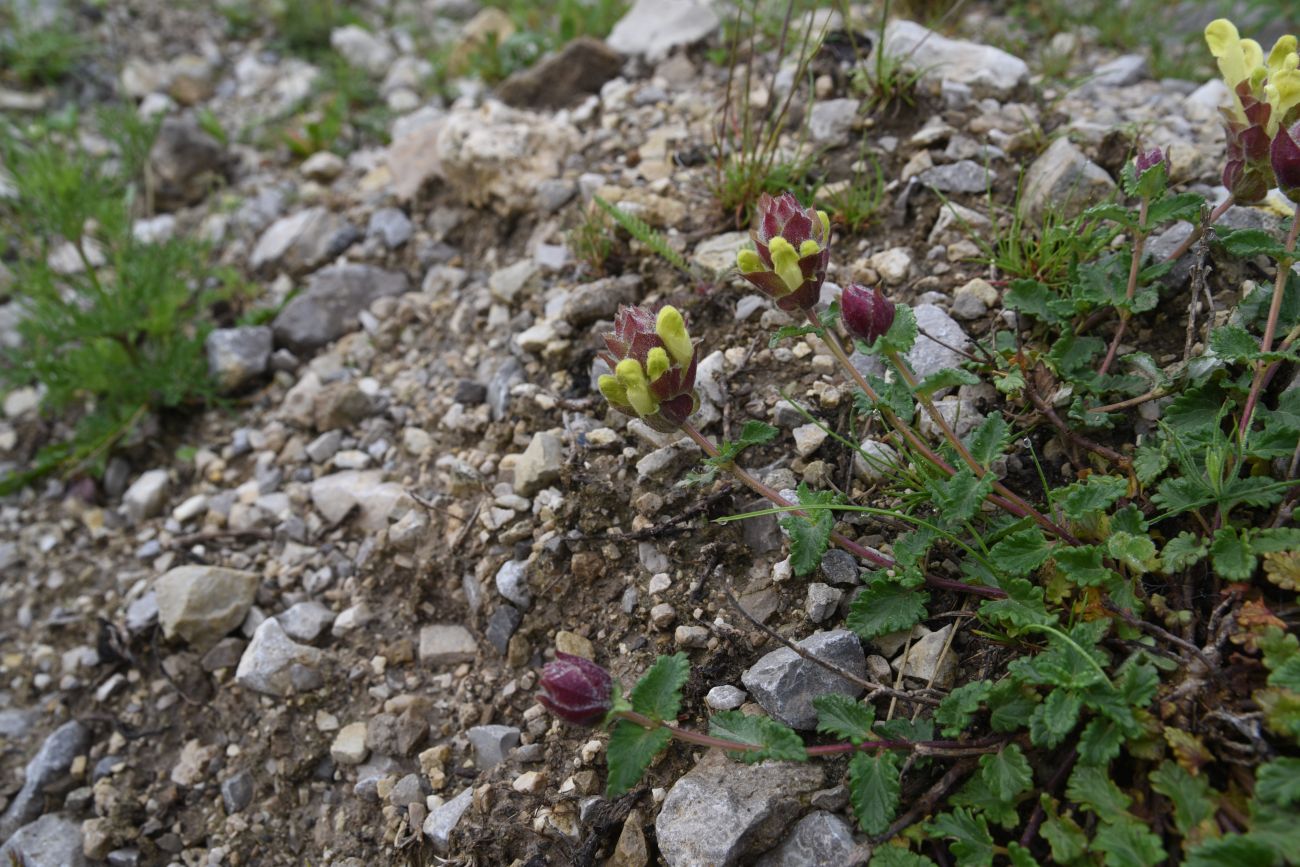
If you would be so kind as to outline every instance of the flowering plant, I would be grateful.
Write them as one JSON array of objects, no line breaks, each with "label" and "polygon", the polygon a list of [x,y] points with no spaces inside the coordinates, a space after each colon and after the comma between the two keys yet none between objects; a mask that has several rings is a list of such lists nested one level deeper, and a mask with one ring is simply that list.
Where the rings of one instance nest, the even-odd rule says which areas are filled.
[{"label": "flowering plant", "polygon": [[802,207],[792,193],[787,192],[775,199],[765,193],[759,200],[755,228],[750,232],[756,249],[740,251],[737,258],[738,269],[743,277],[775,300],[780,308],[787,311],[811,309],[818,301],[821,287],[825,280],[829,256],[829,218],[825,212]]},{"label": "flowering plant", "polygon": [[690,337],[682,314],[673,306],[664,306],[656,315],[641,307],[621,307],[616,316],[614,331],[603,335],[608,352],[600,354],[613,372],[598,379],[599,389],[614,408],[645,421],[656,430],[667,432],[679,429],[698,407],[699,401],[694,389],[697,364],[695,345]]}]

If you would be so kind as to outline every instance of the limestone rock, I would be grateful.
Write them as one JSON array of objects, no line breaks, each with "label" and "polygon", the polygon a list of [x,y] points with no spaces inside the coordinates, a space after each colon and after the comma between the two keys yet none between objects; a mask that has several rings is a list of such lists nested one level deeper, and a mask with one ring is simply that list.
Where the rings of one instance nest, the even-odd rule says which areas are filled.
[{"label": "limestone rock", "polygon": [[779,846],[762,856],[756,863],[756,867],[822,867],[826,865],[850,863],[855,844],[851,826],[841,817],[824,810],[818,810],[807,815],[796,824],[787,837]]},{"label": "limestone rock", "polygon": [[271,328],[264,326],[245,326],[232,328],[215,329],[204,339],[210,374],[223,392],[231,392],[259,376],[266,371],[273,348],[273,333]]},{"label": "limestone rock", "polygon": [[186,565],[172,569],[157,579],[154,586],[160,623],[167,638],[179,636],[200,652],[207,651],[229,632],[242,623],[254,599],[259,583],[259,576],[250,572],[205,565]]},{"label": "limestone rock", "polygon": [[660,853],[670,867],[724,867],[740,863],[748,856],[765,850],[777,841],[802,810],[807,798],[824,784],[824,772],[820,765],[769,761],[753,765],[737,764],[717,750],[708,752],[693,769],[675,783],[665,800],[655,824]]},{"label": "limestone rock", "polygon": [[[742,675],[742,682],[754,699],[774,718],[797,729],[810,730],[816,727],[817,719],[812,699],[822,695],[836,693],[856,698],[864,692],[861,687],[807,660],[790,649],[783,647],[765,655]],[[819,632],[799,642],[800,647],[815,655],[859,676],[865,676],[865,656],[857,637],[846,629]]]},{"label": "limestone rock", "polygon": [[629,11],[616,23],[607,40],[609,47],[626,55],[643,55],[652,63],[665,58],[674,48],[690,45],[703,39],[716,30],[720,22],[711,5],[693,0],[637,0]]},{"label": "limestone rock", "polygon": [[599,40],[583,36],[569,42],[559,51],[546,57],[529,67],[514,73],[497,87],[497,96],[507,104],[521,108],[556,109],[563,108],[590,94],[599,93],[602,85],[619,74],[623,63],[623,57]]},{"label": "limestone rock", "polygon": [[359,264],[345,264],[325,268],[312,275],[304,291],[288,302],[271,324],[277,341],[295,352],[309,353],[357,328],[360,314],[377,298],[402,294],[410,288],[405,274]]},{"label": "limestone rock", "polygon": [[1105,170],[1093,163],[1067,138],[1059,138],[1033,162],[1025,174],[1019,214],[1031,225],[1039,224],[1049,211],[1067,219],[1076,216],[1088,207],[1106,198],[1115,189],[1115,184]]},{"label": "limestone rock", "polygon": [[317,671],[323,656],[321,650],[293,642],[285,633],[278,620],[268,617],[257,629],[237,668],[236,681],[246,689],[276,697],[286,697],[312,685],[304,673]]},{"label": "limestone rock", "polygon": [[[948,39],[912,21],[894,20],[887,26],[883,47],[886,56],[901,60],[901,72],[920,73],[919,84],[936,92],[945,80],[968,86],[976,98],[989,96],[999,99],[1011,97],[1029,82],[1029,68],[1024,61],[994,47],[961,40]],[[871,56],[867,62],[869,69],[876,62]]]}]

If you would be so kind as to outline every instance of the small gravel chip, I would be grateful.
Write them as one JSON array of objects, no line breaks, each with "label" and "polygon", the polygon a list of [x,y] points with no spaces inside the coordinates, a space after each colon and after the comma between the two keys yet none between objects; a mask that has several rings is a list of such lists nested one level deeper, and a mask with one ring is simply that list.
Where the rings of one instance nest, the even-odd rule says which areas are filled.
[{"label": "small gravel chip", "polygon": [[706,647],[710,636],[709,630],[702,626],[683,626],[676,627],[674,638],[677,646],[683,648],[701,648]]},{"label": "small gravel chip", "polygon": [[842,591],[820,582],[813,582],[808,587],[805,606],[809,619],[814,623],[821,623],[833,614],[843,595]]},{"label": "small gravel chip", "polygon": [[331,756],[338,765],[357,765],[364,761],[369,754],[369,749],[366,745],[367,729],[367,723],[363,721],[350,724],[342,728],[336,736],[330,750]]},{"label": "small gravel chip", "polygon": [[528,794],[535,794],[539,793],[544,789],[546,782],[546,776],[544,772],[538,771],[530,771],[522,774],[512,782],[512,787],[516,792]]},{"label": "small gravel chip", "polygon": [[706,703],[711,709],[719,711],[736,709],[744,703],[748,694],[743,690],[729,684],[723,684],[712,688],[707,694],[705,699]]},{"label": "small gravel chip", "polygon": [[674,607],[667,603],[661,603],[652,607],[650,611],[651,620],[655,628],[664,629],[671,625],[676,617],[676,612]]}]

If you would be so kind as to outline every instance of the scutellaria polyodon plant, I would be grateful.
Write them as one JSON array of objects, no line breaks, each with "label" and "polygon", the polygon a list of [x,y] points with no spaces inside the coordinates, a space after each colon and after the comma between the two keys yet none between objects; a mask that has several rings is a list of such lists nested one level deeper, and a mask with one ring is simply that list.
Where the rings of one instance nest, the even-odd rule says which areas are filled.
[{"label": "scutellaria polyodon plant", "polygon": [[640,418],[656,430],[670,432],[679,429],[698,407],[699,401],[694,389],[697,368],[696,347],[690,337],[683,316],[674,306],[663,306],[656,315],[641,307],[621,307],[616,316],[614,331],[603,335],[608,352],[600,354],[613,373],[600,376],[598,381],[599,389],[612,406],[625,414]]},{"label": "scutellaria polyodon plant", "polygon": [[812,309],[818,301],[829,263],[830,228],[828,215],[823,211],[802,207],[793,194],[787,192],[776,198],[764,193],[759,199],[754,229],[750,232],[755,250],[743,250],[738,254],[737,265],[743,277],[774,300],[781,309],[791,311]]}]

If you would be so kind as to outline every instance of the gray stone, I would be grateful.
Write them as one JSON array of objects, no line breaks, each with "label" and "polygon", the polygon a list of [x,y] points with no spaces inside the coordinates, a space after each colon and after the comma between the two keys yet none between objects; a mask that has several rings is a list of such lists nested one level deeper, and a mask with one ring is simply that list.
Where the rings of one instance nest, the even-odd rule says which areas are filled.
[{"label": "gray stone", "polygon": [[123,494],[123,503],[128,519],[136,524],[153,517],[161,512],[166,500],[170,484],[168,472],[164,469],[154,469],[141,474]]},{"label": "gray stone", "polygon": [[847,145],[860,105],[859,99],[840,99],[818,100],[811,109],[808,122],[809,135],[814,142],[831,147]]},{"label": "gray stone", "polygon": [[1093,88],[1102,87],[1124,87],[1135,84],[1147,78],[1149,74],[1149,65],[1144,54],[1128,54],[1097,67],[1092,73],[1085,87]]},{"label": "gray stone", "polygon": [[334,180],[344,171],[346,164],[341,157],[329,151],[319,151],[306,159],[299,167],[299,171],[306,177],[321,182],[328,182]]},{"label": "gray stone", "polygon": [[431,624],[421,628],[419,639],[419,657],[422,662],[433,665],[448,665],[474,661],[477,651],[477,644],[473,636],[465,627],[458,624]]},{"label": "gray stone", "polygon": [[254,793],[254,780],[250,772],[246,770],[241,770],[221,783],[221,793],[226,812],[229,816],[241,812],[248,807],[252,800]]},{"label": "gray stone", "polygon": [[399,757],[410,756],[428,736],[429,730],[428,722],[413,708],[409,708],[400,715],[389,713],[380,713],[370,718],[367,725],[366,744],[374,754]]},{"label": "gray stone", "polygon": [[[738,251],[752,247],[752,242],[748,232],[728,232],[700,241],[690,256],[690,261],[704,269],[709,274],[720,274],[728,271],[736,266]],[[750,299],[765,300],[764,296],[747,296],[738,303],[744,304]],[[739,309],[736,314],[737,321],[743,321],[744,317]]]},{"label": "gray stone", "polygon": [[396,54],[391,45],[368,31],[356,25],[348,25],[333,29],[330,35],[330,46],[345,58],[348,63],[376,77],[383,75],[394,61]]},{"label": "gray stone", "polygon": [[247,641],[235,636],[229,636],[218,641],[202,658],[200,663],[203,670],[210,673],[223,669],[232,669],[236,667],[247,645]]},{"label": "gray stone", "polygon": [[160,209],[171,210],[198,202],[224,181],[228,162],[226,151],[217,140],[200,128],[193,118],[166,118],[162,122],[149,154],[149,159],[154,185],[154,204]]},{"label": "gray stone", "polygon": [[802,457],[807,457],[817,451],[829,435],[824,426],[810,423],[795,428],[792,432],[795,443],[796,452]]},{"label": "gray stone", "polygon": [[316,206],[278,219],[264,231],[250,255],[249,266],[253,271],[270,271],[277,267],[290,272],[298,272],[311,269],[338,255],[359,237],[359,232],[344,217],[321,206]]},{"label": "gray stone", "polygon": [[330,608],[315,600],[298,602],[277,616],[286,635],[293,640],[306,643],[314,642],[320,635],[332,625],[335,619],[335,614]]},{"label": "gray stone", "polygon": [[422,539],[427,536],[429,525],[429,518],[425,511],[413,509],[409,511],[400,519],[389,528],[389,543],[398,550],[405,551],[414,550]]},{"label": "gray stone", "polygon": [[353,793],[362,799],[373,802],[378,802],[378,784],[382,779],[407,772],[404,764],[389,756],[379,755],[357,768],[357,781],[353,788]]},{"label": "gray stone", "polygon": [[357,523],[364,530],[379,530],[388,527],[390,515],[397,509],[414,505],[404,488],[399,483],[383,481],[382,472],[377,470],[347,470],[316,479],[311,485],[310,492],[313,506],[332,524],[345,519],[354,507],[358,508]]},{"label": "gray stone", "polygon": [[518,458],[514,467],[514,490],[523,497],[531,497],[540,490],[558,479],[563,465],[564,451],[560,437],[553,433],[544,431],[535,434],[526,450]]},{"label": "gray stone", "polygon": [[405,808],[414,803],[423,803],[425,797],[420,775],[412,773],[401,778],[394,786],[388,796],[389,803],[400,808]]},{"label": "gray stone", "polygon": [[819,582],[813,582],[808,585],[805,609],[811,622],[816,624],[824,621],[834,613],[843,595],[843,591]]},{"label": "gray stone", "polygon": [[[811,701],[818,696],[837,692],[855,698],[864,692],[861,687],[805,659],[791,649],[783,647],[767,654],[742,675],[742,682],[752,696],[771,716],[795,728],[807,730],[816,728],[817,717]],[[797,643],[801,648],[860,677],[865,675],[865,656],[857,637],[851,632],[841,629],[828,632],[819,632]]]},{"label": "gray stone", "polygon": [[315,463],[325,463],[339,451],[342,441],[342,430],[332,429],[320,435],[305,447],[306,454]]},{"label": "gray stone", "polygon": [[158,620],[158,609],[156,596],[153,592],[149,592],[129,603],[125,618],[127,628],[130,633],[137,635],[149,628]]},{"label": "gray stone", "polygon": [[1076,216],[1088,207],[1106,199],[1115,190],[1115,184],[1105,170],[1091,161],[1067,138],[1059,138],[1031,164],[1024,177],[1019,208],[1020,214],[1030,225],[1038,225],[1049,212],[1066,219]]},{"label": "gray stone", "polygon": [[918,180],[925,185],[942,192],[953,193],[984,193],[997,177],[991,169],[971,160],[961,160],[951,164],[936,166],[920,173]]},{"label": "gray stone", "polygon": [[860,452],[854,455],[854,471],[857,476],[865,481],[875,484],[890,478],[901,462],[897,453],[889,444],[868,438],[860,444]]},{"label": "gray stone", "polygon": [[606,278],[574,288],[565,300],[559,317],[575,327],[584,327],[602,319],[613,319],[621,305],[632,305],[638,300],[643,281],[640,275],[628,274],[617,277]]},{"label": "gray stone", "polygon": [[824,553],[820,566],[820,571],[823,578],[832,585],[853,585],[858,583],[861,569],[855,557],[847,552],[837,548],[831,548]]},{"label": "gray stone", "polygon": [[305,290],[288,302],[276,317],[272,325],[277,341],[297,353],[308,353],[357,328],[360,314],[377,298],[404,294],[409,287],[406,275],[366,265],[346,264],[322,269],[311,276]]},{"label": "gray stone", "polygon": [[756,867],[822,867],[826,865],[850,863],[855,844],[851,827],[843,818],[823,810],[818,810],[807,815],[797,823],[783,842],[779,846],[762,856],[756,863]]},{"label": "gray stone", "polygon": [[366,722],[362,721],[343,726],[338,732],[330,748],[330,755],[337,764],[347,766],[358,765],[366,759],[370,752],[367,742],[367,733],[368,727]]},{"label": "gray stone", "polygon": [[523,610],[527,610],[532,605],[527,580],[527,561],[513,560],[504,563],[498,570],[495,577],[495,584],[498,591],[502,596]]},{"label": "gray stone", "polygon": [[495,608],[490,616],[485,632],[487,640],[500,654],[505,655],[508,649],[509,641],[518,627],[522,620],[522,613],[512,605],[502,604]]},{"label": "gray stone", "polygon": [[475,752],[475,765],[481,771],[489,770],[504,760],[509,751],[520,743],[521,732],[517,727],[502,725],[481,725],[470,728],[466,734]]},{"label": "gray stone", "polygon": [[[929,90],[938,92],[944,80],[966,85],[977,98],[991,97],[1005,100],[1028,84],[1030,70],[1024,61],[994,47],[965,41],[948,39],[911,21],[893,20],[887,27],[883,45],[875,50],[885,50],[886,56],[900,60],[900,72],[920,74],[918,84]],[[874,68],[874,53],[867,61],[867,68]]]},{"label": "gray stone", "polygon": [[913,310],[920,332],[915,345],[905,356],[920,380],[941,370],[959,367],[966,357],[957,350],[969,350],[970,339],[960,324],[936,304],[917,304]]},{"label": "gray stone", "polygon": [[[311,681],[304,679],[302,670],[313,671],[320,666],[323,656],[321,650],[291,641],[276,618],[268,618],[258,626],[248,647],[241,658],[236,674],[236,682],[245,689],[276,697],[285,697],[297,691],[299,686],[310,686]],[[296,678],[292,670],[296,665],[301,669]]]},{"label": "gray stone", "polygon": [[457,796],[431,811],[425,820],[421,830],[437,854],[445,855],[449,848],[451,834],[462,817],[471,805],[473,796],[473,787],[468,787]]},{"label": "gray stone", "polygon": [[372,214],[367,227],[367,238],[379,238],[389,249],[396,249],[410,240],[414,230],[412,222],[401,209],[389,207],[379,209]]},{"label": "gray stone", "polygon": [[896,662],[894,667],[905,677],[914,678],[927,684],[933,681],[935,688],[946,689],[951,686],[956,672],[956,655],[950,647],[944,652],[953,626],[949,624],[941,629],[929,633],[913,642],[907,653]]},{"label": "gray stone", "polygon": [[582,36],[567,43],[560,51],[548,55],[529,67],[514,73],[496,88],[496,96],[506,103],[517,107],[554,110],[566,107],[588,95],[598,93],[604,83],[619,75],[624,59],[598,39]]},{"label": "gray stone", "polygon": [[771,847],[800,814],[807,797],[825,783],[821,765],[768,761],[750,766],[731,761],[716,749],[706,754],[691,771],[676,782],[666,797],[655,823],[659,851],[669,867],[729,867]]},{"label": "gray stone", "polygon": [[711,5],[695,0],[636,0],[631,9],[616,23],[607,40],[609,47],[626,55],[643,55],[652,63],[662,60],[675,48],[690,45],[707,37],[718,27],[720,22]]},{"label": "gray stone", "polygon": [[747,697],[747,692],[729,684],[723,684],[710,689],[705,698],[705,702],[711,709],[719,711],[736,709],[742,705]]},{"label": "gray stone", "polygon": [[106,859],[107,867],[139,867],[143,863],[141,854],[139,850],[135,848],[123,848],[109,852]]},{"label": "gray stone", "polygon": [[535,288],[541,272],[539,267],[530,259],[522,259],[513,264],[493,272],[488,279],[488,287],[493,297],[506,304],[511,304],[518,300],[520,295]]},{"label": "gray stone", "polygon": [[274,337],[271,330],[264,325],[250,325],[243,328],[219,328],[210,332],[202,345],[208,353],[208,371],[223,391],[232,391],[266,372]]},{"label": "gray stone", "polygon": [[207,651],[229,632],[241,624],[254,600],[260,579],[255,573],[204,565],[187,565],[174,568],[157,579],[154,585],[160,623],[167,638],[179,636],[200,652]]},{"label": "gray stone", "polygon": [[39,817],[44,801],[46,788],[60,783],[65,779],[75,758],[89,749],[89,732],[82,723],[74,720],[63,724],[48,736],[26,767],[23,786],[13,798],[0,820],[0,839],[8,838],[11,834],[20,833],[19,828]]},{"label": "gray stone", "polygon": [[14,832],[0,849],[0,864],[16,864],[25,867],[88,867],[89,863],[84,855],[81,822],[60,813],[46,815]]}]

